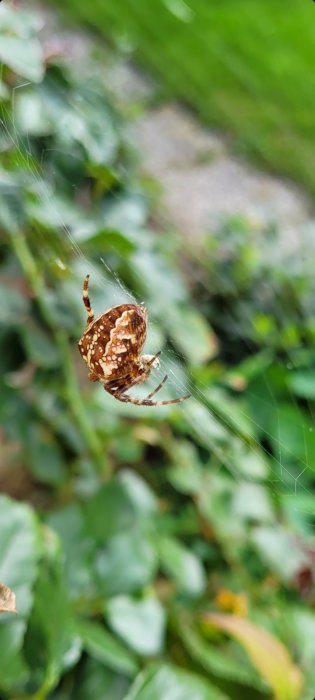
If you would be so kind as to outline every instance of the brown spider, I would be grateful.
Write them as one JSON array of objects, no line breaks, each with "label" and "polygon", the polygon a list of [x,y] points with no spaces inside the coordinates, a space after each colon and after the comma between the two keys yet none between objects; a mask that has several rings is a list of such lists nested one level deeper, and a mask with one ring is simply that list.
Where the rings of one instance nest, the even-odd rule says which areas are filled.
[{"label": "brown spider", "polygon": [[131,387],[146,380],[149,376],[152,368],[158,368],[160,351],[154,355],[141,355],[147,332],[147,310],[143,305],[122,304],[112,308],[94,319],[94,314],[91,308],[88,292],[88,285],[89,275],[86,275],[83,288],[83,301],[87,311],[87,327],[78,345],[80,353],[90,369],[88,377],[91,381],[100,381],[103,385],[105,390],[122,402],[148,406],[158,406],[178,403],[189,398],[188,395],[171,400],[159,401],[152,401],[152,397],[162,388],[168,378],[167,374],[157,387],[143,399],[132,398],[126,393]]}]

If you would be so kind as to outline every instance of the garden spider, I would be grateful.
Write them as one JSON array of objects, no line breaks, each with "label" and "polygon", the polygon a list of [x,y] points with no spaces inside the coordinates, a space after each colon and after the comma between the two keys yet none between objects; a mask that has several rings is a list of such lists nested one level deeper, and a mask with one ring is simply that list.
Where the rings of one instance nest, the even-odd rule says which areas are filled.
[{"label": "garden spider", "polygon": [[83,288],[83,300],[87,313],[87,328],[78,344],[79,350],[90,370],[88,377],[91,381],[100,381],[106,391],[122,402],[148,406],[159,406],[179,403],[189,398],[189,395],[170,400],[160,401],[152,401],[153,397],[158,393],[168,379],[167,374],[157,387],[143,399],[139,399],[129,396],[126,392],[135,385],[145,381],[149,376],[152,368],[158,368],[160,351],[154,355],[141,355],[147,332],[147,310],[143,305],[123,304],[113,307],[95,319],[90,303],[88,292],[89,275],[86,275]]}]

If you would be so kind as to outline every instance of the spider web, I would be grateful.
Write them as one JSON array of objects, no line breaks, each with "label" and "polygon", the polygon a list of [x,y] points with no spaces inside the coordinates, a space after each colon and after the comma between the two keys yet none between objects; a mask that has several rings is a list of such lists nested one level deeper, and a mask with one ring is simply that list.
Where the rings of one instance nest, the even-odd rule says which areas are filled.
[{"label": "spider web", "polygon": [[[70,277],[73,266],[83,281],[85,274],[90,273],[90,295],[93,309],[96,305],[93,303],[94,291],[98,288],[98,300],[103,293],[106,303],[100,308],[95,308],[96,313],[103,311],[111,305],[128,302],[135,303],[145,303],[148,309],[149,318],[148,329],[148,340],[145,351],[154,353],[160,349],[154,345],[156,334],[156,324],[150,311],[150,303],[145,299],[138,299],[133,289],[127,288],[117,274],[107,258],[100,256],[98,265],[89,257],[71,233],[42,176],[42,172],[35,168],[31,150],[25,148],[15,123],[15,96],[17,91],[25,88],[30,84],[24,81],[13,90],[12,105],[13,122],[2,106],[1,125],[3,130],[12,140],[24,164],[27,174],[31,176],[39,189],[40,195],[64,234],[64,239],[56,241],[56,255],[55,262],[63,271],[68,269]],[[181,410],[188,419],[195,422],[196,431],[204,431],[205,414],[214,433],[216,423],[219,430],[222,425],[230,432],[232,426],[227,414],[209,404],[210,389],[205,383],[199,387],[183,373],[181,365],[182,357],[173,349],[167,348],[162,351],[160,371],[153,371],[149,387],[138,387],[137,395],[144,396],[152,388],[158,385],[166,372],[169,378],[168,383],[171,398],[187,394],[187,389],[193,398],[177,407],[168,407],[150,408],[120,404],[97,388],[104,411],[114,411],[123,416],[142,417],[153,411],[166,418],[174,410]],[[271,460],[269,449],[263,446],[254,435],[263,433],[275,442],[275,436],[268,433],[264,427],[244,407],[237,410],[250,428],[251,438],[245,449],[260,461],[262,452],[266,454],[271,472],[269,483],[272,491],[277,495],[280,480],[287,486],[291,484],[292,494],[287,494],[289,498],[295,499],[297,509],[302,511],[312,519],[315,513],[315,508],[309,506],[312,494],[301,481],[303,475],[308,469],[312,473],[306,437],[307,431],[313,431],[312,427],[305,425],[303,412],[294,394],[288,389],[289,394],[305,436],[305,450],[304,457],[298,459],[292,451],[292,460],[298,469],[298,474],[291,473],[282,460],[282,452],[290,453],[289,447],[278,438],[278,456],[273,454]],[[244,478],[235,464],[233,454],[229,457],[219,449],[214,438],[211,448],[218,458],[218,462],[225,465],[236,480],[240,481]],[[271,398],[275,407],[280,435],[281,407],[277,407],[277,399],[268,381],[267,375],[263,373],[263,379],[267,392]],[[291,369],[297,368],[294,356],[287,350]],[[233,423],[241,436],[244,427],[234,418]],[[306,401],[308,413],[314,419],[314,410],[310,401]],[[45,237],[45,232],[37,232],[39,248]],[[307,506],[298,496],[304,494],[309,497]],[[255,394],[255,400],[264,404],[266,399]],[[162,229],[167,227],[161,216],[159,224]],[[240,338],[250,350],[247,340],[240,333]],[[226,313],[226,320],[234,324],[234,319]],[[204,445],[209,444],[209,437],[205,432]],[[78,288],[78,296],[81,300],[82,290]],[[273,295],[277,297],[277,289],[273,287]],[[251,482],[251,478],[247,471],[246,480]],[[168,398],[168,396],[158,394],[158,398]],[[257,484],[257,478],[253,476],[252,482]],[[42,161],[46,155],[43,148]],[[115,249],[115,254],[119,257],[119,251]],[[202,419],[197,426],[202,411]],[[84,312],[82,307],[82,319],[84,319]],[[280,367],[280,361],[275,360]],[[163,386],[164,393],[167,385]]]}]

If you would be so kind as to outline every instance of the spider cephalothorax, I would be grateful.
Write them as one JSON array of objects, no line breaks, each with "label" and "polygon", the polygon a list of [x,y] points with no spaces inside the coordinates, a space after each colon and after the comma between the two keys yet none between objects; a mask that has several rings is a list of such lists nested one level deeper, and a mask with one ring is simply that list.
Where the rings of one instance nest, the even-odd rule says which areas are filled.
[{"label": "spider cephalothorax", "polygon": [[163,405],[181,402],[190,396],[185,396],[167,401],[152,401],[152,397],[158,392],[167,380],[167,374],[156,389],[143,399],[130,398],[126,393],[131,387],[146,380],[150,374],[152,368],[159,367],[158,353],[154,355],[140,355],[146,338],[147,326],[147,311],[143,305],[123,304],[110,309],[95,319],[90,304],[88,293],[88,286],[89,274],[84,279],[83,296],[83,301],[87,311],[87,328],[78,344],[80,353],[90,369],[89,377],[91,381],[99,381],[104,385],[104,389],[120,401],[149,406],[156,405]]}]

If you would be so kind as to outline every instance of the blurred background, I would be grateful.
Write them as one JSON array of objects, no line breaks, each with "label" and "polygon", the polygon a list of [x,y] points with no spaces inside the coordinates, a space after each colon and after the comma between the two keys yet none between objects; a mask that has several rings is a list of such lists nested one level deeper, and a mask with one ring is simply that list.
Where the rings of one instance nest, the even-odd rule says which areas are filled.
[{"label": "blurred background", "polygon": [[[314,69],[315,5],[306,1],[192,0],[103,0],[28,4],[3,0],[0,6],[0,581],[15,592],[18,614],[0,612],[0,700],[200,700],[303,700],[315,694],[314,496],[315,444],[315,235],[313,197],[315,189]],[[165,400],[191,392],[191,398],[183,404],[150,408],[119,403],[97,384],[91,384],[76,346],[86,324],[81,288],[86,274],[90,274],[90,299],[97,315],[118,303],[144,303],[150,313],[146,353],[161,351],[161,368],[131,394],[145,397],[168,373],[169,379],[157,397]]]}]

